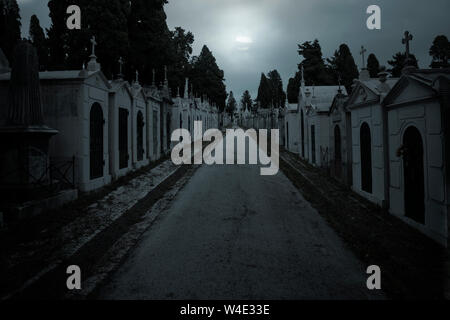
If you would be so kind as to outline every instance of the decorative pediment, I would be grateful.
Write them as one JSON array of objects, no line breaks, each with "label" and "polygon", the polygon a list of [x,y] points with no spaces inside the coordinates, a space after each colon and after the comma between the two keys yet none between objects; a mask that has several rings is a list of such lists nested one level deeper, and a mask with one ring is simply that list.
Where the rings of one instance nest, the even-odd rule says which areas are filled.
[{"label": "decorative pediment", "polygon": [[101,90],[109,90],[111,87],[106,78],[101,71],[99,71],[92,74],[86,79],[85,78],[85,83],[89,85],[97,88]]},{"label": "decorative pediment", "polygon": [[353,90],[353,91],[349,100],[348,105],[351,107],[357,105],[359,105],[372,102],[378,100],[379,96],[361,83],[359,83]]},{"label": "decorative pediment", "polygon": [[421,82],[416,80],[412,77],[404,76],[398,82],[392,89],[386,97],[383,102],[384,105],[392,105],[411,102],[428,98],[435,96],[435,91],[429,86]]}]

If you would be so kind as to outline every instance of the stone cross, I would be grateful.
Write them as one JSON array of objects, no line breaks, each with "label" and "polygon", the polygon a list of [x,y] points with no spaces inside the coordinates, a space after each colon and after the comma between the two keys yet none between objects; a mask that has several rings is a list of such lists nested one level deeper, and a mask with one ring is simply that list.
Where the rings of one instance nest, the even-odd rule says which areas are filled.
[{"label": "stone cross", "polygon": [[95,47],[97,44],[95,36],[93,36],[90,41],[92,44],[92,55],[95,56]]},{"label": "stone cross", "polygon": [[119,74],[121,77],[122,73],[122,67],[124,63],[122,57],[120,57],[118,61],[119,65]]},{"label": "stone cross", "polygon": [[402,44],[405,44],[406,46],[406,60],[409,60],[410,50],[409,46],[409,42],[413,40],[413,36],[408,32],[410,31],[405,31],[404,36],[405,34],[405,38],[402,39]]},{"label": "stone cross", "polygon": [[362,56],[362,67],[364,70],[365,66],[365,53],[368,51],[363,47],[365,46],[361,46],[361,50],[360,53]]}]

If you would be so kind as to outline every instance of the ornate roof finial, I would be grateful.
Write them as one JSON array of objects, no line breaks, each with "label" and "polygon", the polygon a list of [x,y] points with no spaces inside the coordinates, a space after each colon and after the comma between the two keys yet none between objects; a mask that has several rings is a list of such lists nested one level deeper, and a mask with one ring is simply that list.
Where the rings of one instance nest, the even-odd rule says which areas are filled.
[{"label": "ornate roof finial", "polygon": [[95,47],[97,44],[95,36],[93,36],[90,41],[92,44],[92,52],[90,56],[90,60],[88,64],[88,71],[95,72],[95,71],[99,71],[101,68],[100,64],[97,61],[95,53]]},{"label": "ornate roof finial", "polygon": [[154,67],[152,70],[152,86],[155,86],[156,82],[155,81],[155,76],[156,78],[155,74],[156,74]]},{"label": "ornate roof finial", "polygon": [[90,41],[92,44],[92,51],[91,56],[95,56],[95,47],[98,43],[96,41],[95,35],[94,37],[93,35]]},{"label": "ornate roof finial", "polygon": [[124,63],[122,57],[120,57],[118,61],[119,65],[119,71],[118,78],[121,79],[123,78],[122,69]]},{"label": "ornate roof finial", "polygon": [[135,74],[136,76],[135,82],[138,84],[139,82],[139,73],[137,69]]},{"label": "ornate roof finial", "polygon": [[404,35],[406,36],[402,39],[402,44],[405,44],[406,48],[405,51],[406,57],[406,61],[408,61],[410,57],[410,49],[409,44],[413,39],[412,33],[411,35],[409,32],[410,31],[405,31]]},{"label": "ornate roof finial", "polygon": [[361,50],[360,53],[362,57],[362,69],[365,69],[366,68],[365,63],[365,53],[368,51],[363,47],[365,46],[361,46]]}]

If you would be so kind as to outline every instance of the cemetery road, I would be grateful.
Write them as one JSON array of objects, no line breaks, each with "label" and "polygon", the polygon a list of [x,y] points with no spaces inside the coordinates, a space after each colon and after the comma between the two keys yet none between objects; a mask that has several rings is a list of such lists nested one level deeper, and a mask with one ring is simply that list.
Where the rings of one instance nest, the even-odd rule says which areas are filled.
[{"label": "cemetery road", "polygon": [[112,276],[111,281],[98,291],[99,298],[104,299],[374,299],[383,298],[383,293],[368,290],[366,286],[367,277],[366,268],[349,250],[338,236],[309,204],[281,171],[276,176],[260,176],[259,165],[202,165],[178,194],[171,205],[146,232],[123,264]]}]

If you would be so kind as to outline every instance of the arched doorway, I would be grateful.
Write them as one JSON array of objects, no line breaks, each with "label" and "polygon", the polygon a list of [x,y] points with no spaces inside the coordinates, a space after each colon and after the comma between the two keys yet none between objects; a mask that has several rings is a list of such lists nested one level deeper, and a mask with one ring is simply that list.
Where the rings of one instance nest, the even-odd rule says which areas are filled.
[{"label": "arched doorway", "polygon": [[305,156],[304,147],[304,137],[305,139],[304,130],[304,114],[302,109],[301,112],[301,146],[302,154],[303,158]]},{"label": "arched doorway", "polygon": [[144,124],[143,115],[141,111],[139,111],[137,115],[137,128],[136,126],[137,132],[137,158],[138,162],[143,160],[144,150],[143,132]]},{"label": "arched doorway", "polygon": [[123,108],[119,108],[119,169],[122,169],[128,167],[129,154],[128,153],[128,118],[129,114],[128,110]]},{"label": "arched doorway", "polygon": [[334,129],[334,158],[335,172],[335,176],[339,177],[340,179],[341,175],[342,161],[341,140],[341,134],[339,125],[336,125]]},{"label": "arched doorway", "polygon": [[361,164],[361,187],[364,192],[372,193],[372,167],[371,144],[371,134],[369,125],[365,122],[361,125],[360,134],[360,142]]},{"label": "arched doorway", "polygon": [[405,215],[410,218],[420,223],[425,223],[424,182],[423,144],[421,135],[418,129],[412,126],[406,129],[403,138],[403,148],[404,188],[404,193]]},{"label": "arched doorway", "polygon": [[99,178],[103,176],[103,168],[104,164],[103,153],[103,133],[104,125],[103,112],[101,107],[99,103],[94,103],[91,108],[90,113],[90,179],[94,179]]}]

